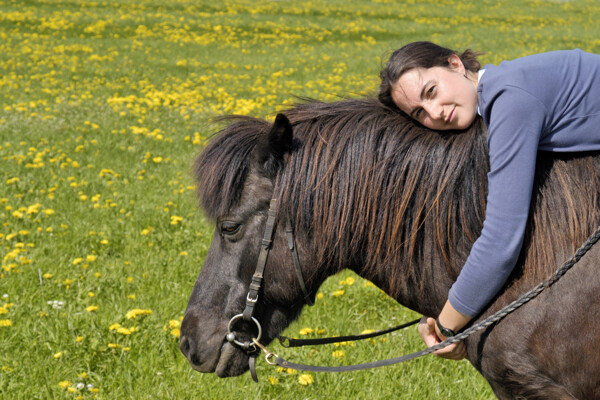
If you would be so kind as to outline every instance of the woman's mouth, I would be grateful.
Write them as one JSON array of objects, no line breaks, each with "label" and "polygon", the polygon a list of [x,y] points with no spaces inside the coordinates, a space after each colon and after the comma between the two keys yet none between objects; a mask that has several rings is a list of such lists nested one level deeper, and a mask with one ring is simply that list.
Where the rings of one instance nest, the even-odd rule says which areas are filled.
[{"label": "woman's mouth", "polygon": [[455,105],[453,108],[446,119],[446,124],[450,124],[452,122],[454,114],[456,107]]}]

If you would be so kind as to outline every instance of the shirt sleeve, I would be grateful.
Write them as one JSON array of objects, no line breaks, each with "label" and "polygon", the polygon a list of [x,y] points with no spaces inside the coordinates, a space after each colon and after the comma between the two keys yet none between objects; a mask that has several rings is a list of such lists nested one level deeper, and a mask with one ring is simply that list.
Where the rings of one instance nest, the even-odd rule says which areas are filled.
[{"label": "shirt sleeve", "polygon": [[473,317],[480,313],[505,283],[517,261],[522,244],[530,206],[538,147],[547,112],[545,107],[537,98],[517,87],[507,87],[492,101],[488,127],[488,139],[490,162],[490,170],[488,174],[488,189],[485,219],[480,237],[475,241],[468,258],[456,281],[449,292],[449,301],[455,309],[465,315]]}]

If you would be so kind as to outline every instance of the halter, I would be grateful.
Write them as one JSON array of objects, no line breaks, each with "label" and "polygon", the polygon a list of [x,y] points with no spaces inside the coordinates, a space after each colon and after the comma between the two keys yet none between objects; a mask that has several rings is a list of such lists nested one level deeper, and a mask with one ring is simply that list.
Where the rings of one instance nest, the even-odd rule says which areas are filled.
[{"label": "halter", "polygon": [[[243,312],[232,317],[228,324],[226,340],[240,347],[250,355],[250,368],[253,379],[257,381],[255,369],[255,361],[259,351],[257,347],[262,335],[262,328],[259,321],[253,316],[255,307],[259,297],[259,292],[262,286],[264,278],[264,271],[269,253],[271,251],[274,234],[275,221],[277,213],[277,199],[272,199],[270,205],[257,263],[256,268],[251,281],[246,299],[245,308]],[[313,305],[314,303],[306,287],[301,268],[293,234],[293,230],[289,221],[288,221],[285,229],[288,247],[292,254],[295,268],[296,276],[303,294],[304,300],[308,305]],[[235,325],[240,319],[254,323],[257,328],[257,337],[251,341],[243,342],[237,340],[235,334],[232,330]]]}]

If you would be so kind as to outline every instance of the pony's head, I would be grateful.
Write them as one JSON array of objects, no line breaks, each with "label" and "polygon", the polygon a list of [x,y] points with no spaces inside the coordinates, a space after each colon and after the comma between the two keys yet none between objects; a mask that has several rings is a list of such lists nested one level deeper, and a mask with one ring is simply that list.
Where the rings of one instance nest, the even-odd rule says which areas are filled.
[{"label": "pony's head", "polygon": [[[205,213],[217,222],[214,236],[203,267],[191,295],[182,326],[180,347],[194,368],[201,372],[215,372],[221,377],[239,375],[247,369],[249,354],[247,350],[225,340],[230,319],[244,309],[250,281],[256,265],[270,202],[272,198],[276,178],[293,146],[292,126],[284,115],[278,115],[273,125],[257,119],[243,118],[229,126],[206,148],[195,164],[195,170],[199,185],[199,193]],[[268,343],[298,315],[303,304],[302,288],[293,284],[294,271],[290,253],[285,252],[283,229],[275,228],[273,248],[268,255],[264,277],[265,285],[261,288],[253,317],[259,322],[262,333],[261,342]],[[256,336],[258,327],[240,318],[230,328],[238,342],[251,343],[251,339]],[[305,249],[299,249],[303,259]]]}]

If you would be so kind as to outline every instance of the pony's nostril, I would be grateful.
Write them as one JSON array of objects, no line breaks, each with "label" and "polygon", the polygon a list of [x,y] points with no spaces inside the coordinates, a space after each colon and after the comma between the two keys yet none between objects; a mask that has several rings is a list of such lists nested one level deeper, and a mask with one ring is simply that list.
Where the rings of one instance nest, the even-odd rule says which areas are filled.
[{"label": "pony's nostril", "polygon": [[180,344],[179,346],[182,353],[187,357],[190,350],[190,343],[189,339],[185,336],[181,336],[180,340]]},{"label": "pony's nostril", "polygon": [[180,349],[182,352],[191,363],[198,366],[201,362],[200,358],[200,354],[193,341],[193,340],[183,335],[180,339]]}]

